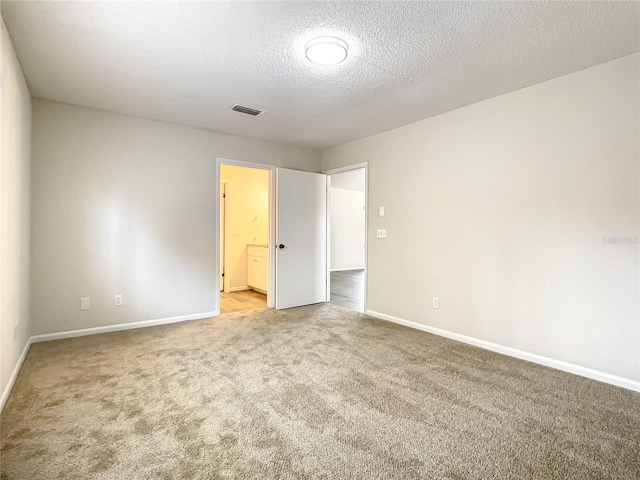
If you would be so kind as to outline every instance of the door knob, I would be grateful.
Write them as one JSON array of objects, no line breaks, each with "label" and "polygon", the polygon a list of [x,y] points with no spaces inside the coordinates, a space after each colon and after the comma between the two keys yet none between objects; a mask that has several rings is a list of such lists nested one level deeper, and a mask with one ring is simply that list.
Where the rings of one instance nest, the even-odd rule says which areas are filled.
[{"label": "door knob", "polygon": [[279,243],[278,248],[283,249],[285,248],[285,245],[284,244],[280,244]]}]

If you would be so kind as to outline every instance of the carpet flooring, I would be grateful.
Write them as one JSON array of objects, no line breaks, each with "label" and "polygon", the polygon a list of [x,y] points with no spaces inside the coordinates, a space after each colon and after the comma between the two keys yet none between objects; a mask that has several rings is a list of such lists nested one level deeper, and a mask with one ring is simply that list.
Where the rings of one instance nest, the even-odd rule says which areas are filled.
[{"label": "carpet flooring", "polygon": [[33,344],[1,418],[1,478],[5,480],[102,479],[635,479],[640,478],[640,398],[639,394],[374,319],[327,303],[283,311],[267,310],[227,314],[214,319]]}]

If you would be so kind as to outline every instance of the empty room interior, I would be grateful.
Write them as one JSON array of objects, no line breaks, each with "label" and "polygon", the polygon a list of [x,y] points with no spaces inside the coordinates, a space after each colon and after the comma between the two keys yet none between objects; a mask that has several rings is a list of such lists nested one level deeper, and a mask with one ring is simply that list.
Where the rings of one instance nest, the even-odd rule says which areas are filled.
[{"label": "empty room interior", "polygon": [[3,480],[118,479],[638,479],[640,473],[640,2],[288,1],[131,2],[1,1],[0,331],[0,476]]}]

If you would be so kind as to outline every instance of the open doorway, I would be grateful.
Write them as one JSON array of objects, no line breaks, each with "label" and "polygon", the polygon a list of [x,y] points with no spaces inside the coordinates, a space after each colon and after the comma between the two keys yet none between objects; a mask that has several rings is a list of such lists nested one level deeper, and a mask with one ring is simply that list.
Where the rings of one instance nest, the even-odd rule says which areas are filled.
[{"label": "open doorway", "polygon": [[[266,164],[217,157],[214,182],[216,200],[222,184],[226,194],[224,200],[225,210],[223,215],[219,208],[215,208],[216,230],[221,231],[220,222],[222,216],[226,218],[224,245],[221,253],[221,238],[217,238],[214,246],[216,271],[213,284],[216,294],[233,293],[234,287],[240,287],[239,292],[249,289],[262,293],[260,287],[255,288],[249,285],[251,272],[246,273],[246,284],[234,285],[231,279],[232,260],[229,255],[232,236],[237,232],[229,224],[233,202],[238,195],[232,179],[223,177],[223,166],[243,167],[249,170],[265,171],[268,179],[267,197],[268,213],[263,222],[259,215],[250,216],[253,228],[266,221],[267,227],[266,259],[263,265],[266,270],[266,288],[267,308],[282,309],[328,301],[327,222],[327,180],[325,174],[282,168]],[[264,248],[265,244],[257,238],[243,241],[240,247],[246,249],[245,256],[258,256],[252,247]],[[218,313],[229,311],[218,301]],[[261,269],[257,269],[253,272],[262,279]],[[242,305],[243,309],[252,309],[252,305]],[[219,265],[224,265],[224,272],[219,272]],[[240,232],[247,228],[246,221]],[[246,195],[256,194],[255,190]]]},{"label": "open doorway", "polygon": [[366,243],[366,167],[361,167],[334,173],[329,172],[329,231],[330,301],[335,304],[359,312],[364,312],[365,308]]},{"label": "open doorway", "polygon": [[234,165],[220,164],[220,273],[220,313],[226,313],[267,308],[270,279],[269,237],[270,233],[270,170]]}]

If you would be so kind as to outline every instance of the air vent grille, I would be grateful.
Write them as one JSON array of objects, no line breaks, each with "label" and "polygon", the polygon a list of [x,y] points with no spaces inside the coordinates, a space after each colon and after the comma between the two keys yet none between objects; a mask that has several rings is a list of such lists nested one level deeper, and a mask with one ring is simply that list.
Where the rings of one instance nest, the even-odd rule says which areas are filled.
[{"label": "air vent grille", "polygon": [[241,113],[249,115],[256,117],[261,115],[265,113],[265,111],[248,107],[242,105],[236,104],[232,106],[232,110]]}]

